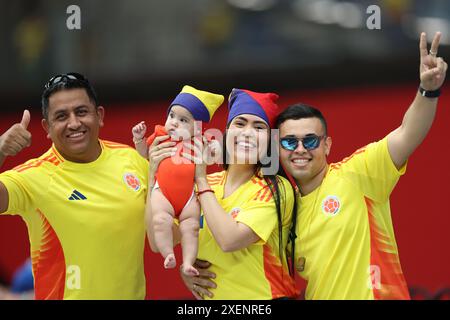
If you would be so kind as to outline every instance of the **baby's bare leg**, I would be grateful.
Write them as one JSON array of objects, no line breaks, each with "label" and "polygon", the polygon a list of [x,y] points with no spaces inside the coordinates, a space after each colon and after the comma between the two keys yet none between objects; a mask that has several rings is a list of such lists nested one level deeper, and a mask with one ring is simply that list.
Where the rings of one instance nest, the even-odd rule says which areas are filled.
[{"label": "baby's bare leg", "polygon": [[200,207],[199,203],[196,198],[192,198],[190,202],[182,211],[180,215],[180,230],[182,238],[181,240],[182,248],[183,262],[182,269],[185,274],[191,276],[195,276],[199,274],[197,270],[193,266],[194,263],[197,257],[198,247],[199,224],[200,212]]},{"label": "baby's bare leg", "polygon": [[173,248],[173,234],[172,230],[174,211],[173,207],[161,191],[160,189],[154,189],[152,192],[150,201],[152,206],[155,238],[155,243],[162,256],[165,257],[164,266],[167,269],[176,267],[176,261]]}]

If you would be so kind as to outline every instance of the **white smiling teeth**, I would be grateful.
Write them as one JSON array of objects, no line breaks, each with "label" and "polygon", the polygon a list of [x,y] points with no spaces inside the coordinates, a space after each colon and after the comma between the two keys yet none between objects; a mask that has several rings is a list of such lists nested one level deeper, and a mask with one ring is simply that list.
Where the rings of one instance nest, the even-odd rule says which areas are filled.
[{"label": "white smiling teeth", "polygon": [[310,162],[309,161],[309,159],[294,159],[293,162],[296,163],[302,164]]},{"label": "white smiling teeth", "polygon": [[71,138],[75,138],[83,135],[83,133],[75,133],[68,136]]}]

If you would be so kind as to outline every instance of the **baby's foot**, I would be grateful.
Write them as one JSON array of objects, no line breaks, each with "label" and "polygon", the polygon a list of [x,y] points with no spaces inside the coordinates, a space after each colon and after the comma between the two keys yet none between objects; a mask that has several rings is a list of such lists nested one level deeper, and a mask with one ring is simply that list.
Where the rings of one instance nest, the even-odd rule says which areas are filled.
[{"label": "baby's foot", "polygon": [[164,263],[164,267],[167,269],[171,269],[175,267],[176,265],[176,259],[174,254],[169,254],[165,259]]},{"label": "baby's foot", "polygon": [[183,264],[182,269],[183,273],[188,276],[198,276],[199,274],[198,270],[191,265],[187,265]]}]

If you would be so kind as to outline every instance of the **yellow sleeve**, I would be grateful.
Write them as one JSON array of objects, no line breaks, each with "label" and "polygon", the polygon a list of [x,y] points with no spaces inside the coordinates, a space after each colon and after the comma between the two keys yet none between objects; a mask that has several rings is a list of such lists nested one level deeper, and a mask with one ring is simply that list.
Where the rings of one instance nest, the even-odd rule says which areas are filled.
[{"label": "yellow sleeve", "polygon": [[[273,196],[263,197],[263,200],[258,199],[256,200],[252,199],[246,203],[246,205],[240,208],[240,211],[236,218],[236,221],[246,224],[250,228],[261,238],[260,244],[266,243],[270,236],[277,227],[278,229],[278,220],[275,201]],[[282,217],[283,228],[289,227],[291,222],[294,194],[290,185],[285,178],[278,177],[280,198],[280,206]]]},{"label": "yellow sleeve", "polygon": [[340,169],[345,178],[349,180],[354,184],[368,197],[373,200],[382,202],[387,200],[398,181],[401,175],[405,174],[406,168],[406,164],[399,170],[395,167],[388,150],[387,137],[377,142],[372,143],[354,153],[351,157],[343,160]]},{"label": "yellow sleeve", "polygon": [[8,208],[3,214],[16,215],[23,215],[32,205],[33,199],[32,194],[33,194],[30,188],[27,184],[22,174],[12,170],[10,170],[0,174],[0,180],[5,186],[7,190],[8,194],[9,201]]}]

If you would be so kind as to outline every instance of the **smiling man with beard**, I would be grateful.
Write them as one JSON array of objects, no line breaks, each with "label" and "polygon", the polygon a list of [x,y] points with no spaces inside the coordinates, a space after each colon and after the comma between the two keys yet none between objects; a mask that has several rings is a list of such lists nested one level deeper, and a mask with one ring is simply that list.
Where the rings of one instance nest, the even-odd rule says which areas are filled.
[{"label": "smiling man with beard", "polygon": [[[43,126],[53,144],[49,150],[41,156],[0,174],[0,214],[19,214],[27,224],[30,241],[36,299],[144,299],[146,291],[143,258],[145,235],[144,212],[148,174],[148,162],[133,149],[125,145],[99,139],[99,129],[103,126],[104,108],[98,104],[94,89],[85,77],[75,72],[52,77],[46,85],[42,96]],[[20,123],[14,125],[0,137],[0,165],[2,165],[6,156],[13,156],[31,144],[31,134],[27,130],[31,114],[26,110]]]},{"label": "smiling man with beard", "polygon": [[402,124],[383,139],[365,146],[340,162],[327,164],[332,142],[328,135],[326,122],[320,111],[307,105],[292,105],[280,114],[277,120],[280,136],[280,159],[285,171],[294,178],[299,190],[299,208],[297,216],[295,257],[297,272],[307,280],[306,299],[409,299],[408,288],[400,264],[391,216],[389,198],[398,180],[405,172],[408,158],[425,138],[433,122],[440,92],[447,70],[447,65],[442,58],[436,57],[441,33],[436,33],[429,53],[427,49],[425,33],[420,38],[420,84],[419,91],[404,117]]}]

